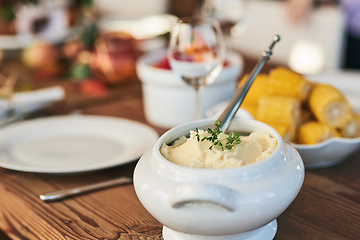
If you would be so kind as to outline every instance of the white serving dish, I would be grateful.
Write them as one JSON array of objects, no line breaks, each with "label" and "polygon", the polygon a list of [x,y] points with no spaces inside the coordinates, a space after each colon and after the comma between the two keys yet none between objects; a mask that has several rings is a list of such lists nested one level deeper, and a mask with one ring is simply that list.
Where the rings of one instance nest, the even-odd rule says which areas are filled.
[{"label": "white serving dish", "polygon": [[[307,169],[323,168],[335,165],[343,161],[348,157],[360,149],[360,138],[332,138],[330,139],[318,144],[308,145],[291,143],[297,150],[301,156]],[[331,84],[341,91],[346,97],[355,112],[360,114],[360,94],[359,96],[360,86],[358,83],[360,79],[360,71],[346,71],[336,70],[325,72],[320,75],[307,76],[310,81],[314,82]],[[210,118],[214,118],[220,115],[220,114],[226,107],[229,101],[225,101],[209,108],[206,112],[206,117]],[[244,118],[251,119],[252,117],[247,111],[240,108],[236,115],[236,118]]]},{"label": "white serving dish", "polygon": [[360,146],[360,138],[339,138],[335,137],[318,144],[308,145],[291,143],[298,151],[304,160],[305,165],[307,169],[323,168],[335,165],[345,160],[349,156],[359,150]]},{"label": "white serving dish", "polygon": [[[291,144],[296,148],[303,158],[306,168],[310,169],[327,167],[335,165],[343,161],[348,157],[360,149],[360,138],[332,138],[321,143],[312,145]],[[333,70],[331,71],[326,71],[319,75],[307,76],[310,81],[314,82],[330,84],[334,86],[342,92],[346,97],[355,112],[360,114],[360,94],[359,96],[360,87],[359,83],[360,77],[360,71],[351,71]]]},{"label": "white serving dish", "polygon": [[[166,50],[152,51],[140,58],[137,63],[137,74],[142,83],[145,116],[150,123],[157,126],[168,128],[194,120],[194,109],[195,93],[194,89],[183,81],[174,73],[168,69],[163,69],[152,66],[166,57]],[[205,87],[201,94],[201,104],[204,114],[206,109],[225,100],[232,98],[236,90],[238,80],[242,72],[244,64],[243,59],[240,55],[231,52],[227,58],[229,62],[228,66],[224,68],[220,74],[212,84]]]},{"label": "white serving dish", "polygon": [[300,191],[304,178],[304,167],[301,157],[294,148],[284,142],[278,132],[270,126],[254,120],[244,119],[233,119],[229,130],[242,132],[263,131],[268,132],[277,139],[278,145],[272,155],[260,162],[236,168],[224,169],[202,169],[186,167],[170,162],[162,156],[159,149],[163,143],[170,143],[182,136],[189,134],[189,130],[197,128],[204,129],[213,126],[214,120],[206,119],[183,124],[168,131],[157,140],[152,150],[144,154],[140,159],[134,171],[134,184],[136,193],[142,204],[157,220],[163,224],[163,236],[165,240],[221,240],[249,239],[256,240],[274,239],[277,229],[276,218],[288,207]]}]

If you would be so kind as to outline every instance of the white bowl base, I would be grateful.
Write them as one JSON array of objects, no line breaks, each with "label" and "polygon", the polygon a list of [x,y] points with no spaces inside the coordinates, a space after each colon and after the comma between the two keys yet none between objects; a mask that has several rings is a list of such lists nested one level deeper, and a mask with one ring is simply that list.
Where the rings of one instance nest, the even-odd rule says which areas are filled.
[{"label": "white bowl base", "polygon": [[163,229],[163,239],[166,240],[271,240],[274,238],[277,231],[277,223],[276,219],[262,227],[248,232],[231,235],[215,236],[209,236],[189,234],[175,231],[164,226]]}]

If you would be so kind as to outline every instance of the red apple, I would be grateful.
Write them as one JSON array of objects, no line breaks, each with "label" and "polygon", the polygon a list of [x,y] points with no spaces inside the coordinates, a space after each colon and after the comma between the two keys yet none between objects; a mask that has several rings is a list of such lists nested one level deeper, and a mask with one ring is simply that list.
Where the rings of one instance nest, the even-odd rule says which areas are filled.
[{"label": "red apple", "polygon": [[25,65],[30,68],[35,69],[41,68],[43,69],[51,66],[51,68],[53,67],[54,63],[56,63],[60,57],[60,53],[58,49],[54,46],[47,42],[42,41],[38,41],[33,43],[22,51],[22,60]]},{"label": "red apple", "polygon": [[72,39],[70,40],[65,42],[62,48],[62,53],[63,51],[64,56],[70,59],[74,59],[84,50],[84,46],[83,45],[79,39]]},{"label": "red apple", "polygon": [[78,83],[78,88],[81,93],[88,96],[95,97],[103,97],[109,94],[109,90],[108,89],[104,84],[104,83],[98,80],[94,79],[87,79]]}]

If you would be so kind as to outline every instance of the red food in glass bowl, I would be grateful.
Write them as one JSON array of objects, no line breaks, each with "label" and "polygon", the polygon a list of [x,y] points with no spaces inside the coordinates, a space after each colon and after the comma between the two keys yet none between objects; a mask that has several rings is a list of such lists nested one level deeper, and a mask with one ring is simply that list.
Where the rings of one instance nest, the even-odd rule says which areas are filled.
[{"label": "red food in glass bowl", "polygon": [[[142,87],[144,99],[144,107],[146,119],[152,124],[158,126],[168,128],[194,120],[193,115],[194,110],[193,97],[194,93],[193,89],[182,80],[172,71],[166,55],[166,49],[163,49],[149,52],[140,57],[137,62],[137,75],[142,83]],[[204,111],[215,105],[227,100],[233,96],[236,90],[239,78],[243,70],[244,62],[242,56],[231,51],[226,58],[225,67],[213,83],[205,87],[202,96],[202,108]]]},{"label": "red food in glass bowl", "polygon": [[[163,58],[159,61],[152,65],[154,66],[154,67],[162,69],[171,70],[171,66],[167,57],[165,57]],[[223,67],[225,68],[229,66],[230,64],[231,63],[227,60],[225,60],[224,63]]]},{"label": "red food in glass bowl", "polygon": [[154,63],[154,67],[157,67],[158,68],[171,70],[171,67],[169,61],[167,57],[164,58],[155,64]]}]

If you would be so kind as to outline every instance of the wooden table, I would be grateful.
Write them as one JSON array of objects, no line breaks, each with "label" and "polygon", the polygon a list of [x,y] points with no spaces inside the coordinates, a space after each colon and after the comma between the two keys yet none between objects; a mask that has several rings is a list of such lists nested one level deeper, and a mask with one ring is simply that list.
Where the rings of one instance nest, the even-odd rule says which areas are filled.
[{"label": "wooden table", "polygon": [[[99,171],[77,174],[42,174],[21,172],[0,168],[0,229],[12,239],[98,239],[149,240],[162,238],[162,225],[149,214],[140,203],[136,195],[132,184],[114,187],[98,191],[56,202],[46,203],[39,199],[38,195],[43,192],[78,186],[110,179],[124,175],[131,175],[133,171],[136,161],[126,165]],[[345,239],[360,239],[360,151],[341,163],[332,167],[316,170],[307,170],[303,187],[295,200],[289,207],[278,219],[278,230],[275,240],[308,239]],[[101,100],[77,99],[74,95],[57,108],[54,114],[62,114],[76,110],[81,110],[82,114],[104,115],[130,119],[148,124],[144,115],[140,82],[135,81],[124,85],[116,89],[114,94],[109,98]],[[161,134],[167,129],[153,127]]]}]

